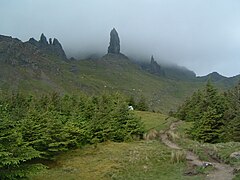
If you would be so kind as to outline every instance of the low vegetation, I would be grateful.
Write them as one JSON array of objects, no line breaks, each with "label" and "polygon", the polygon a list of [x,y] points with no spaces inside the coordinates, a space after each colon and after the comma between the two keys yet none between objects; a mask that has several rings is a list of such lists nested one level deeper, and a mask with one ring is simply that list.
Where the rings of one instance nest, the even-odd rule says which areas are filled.
[{"label": "low vegetation", "polygon": [[0,176],[1,179],[11,179],[23,177],[43,167],[41,163],[34,163],[43,160],[51,159],[61,152],[91,144],[97,145],[98,143],[108,141],[113,141],[117,142],[130,141],[134,138],[138,138],[142,137],[144,130],[143,125],[140,120],[129,111],[127,104],[122,96],[118,94],[108,95],[104,94],[100,96],[89,97],[84,95],[80,96],[60,96],[56,93],[39,97],[27,96],[18,93],[16,94],[1,94],[0,99]]},{"label": "low vegetation", "polygon": [[[97,147],[90,145],[84,146],[83,148],[70,151],[57,156],[55,161],[54,161],[49,165],[50,169],[42,171],[38,174],[30,177],[30,179],[38,180],[45,179],[83,179],[90,180],[119,179],[117,180],[125,179],[134,180],[145,179],[154,180],[159,178],[169,180],[173,179],[180,180],[197,180],[204,179],[204,174],[201,174],[193,176],[185,176],[184,173],[189,167],[184,159],[184,152],[173,151],[162,143],[158,140],[142,140],[138,141],[115,143],[117,142],[106,142],[98,144]],[[169,126],[174,119],[158,113],[135,111],[134,114],[139,117],[141,117],[147,131],[153,129],[157,131],[164,131],[169,128]],[[176,158],[173,159],[172,154],[176,154]]]},{"label": "low vegetation", "polygon": [[[175,133],[178,134],[179,138],[175,140],[175,142],[185,149],[191,151],[199,156],[201,160],[208,162],[209,161],[214,161],[221,162],[229,164],[234,167],[234,168],[239,169],[240,165],[240,161],[238,159],[232,158],[229,156],[234,152],[238,152],[240,149],[240,142],[233,142],[217,143],[213,144],[209,143],[202,143],[189,138],[192,137],[188,135],[189,130],[192,128],[193,123],[191,122],[185,122],[183,121],[178,127]],[[236,176],[235,178],[236,180],[240,178],[240,173],[238,172],[239,173],[235,172]]]},{"label": "low vegetation", "polygon": [[240,138],[240,83],[234,88],[228,91],[223,94],[219,93],[216,88],[215,88],[208,82],[205,88],[201,91],[194,93],[192,97],[185,102],[179,109],[176,115],[180,119],[186,121],[193,122],[193,127],[188,131],[192,138],[201,142],[214,143],[226,142],[233,141],[240,141],[239,136]]},{"label": "low vegetation", "polygon": [[53,168],[43,171],[37,175],[29,177],[30,179],[39,180],[45,179],[60,180],[80,179],[89,180],[106,180],[110,179],[125,180],[125,179],[134,180],[144,179],[155,180],[159,178],[169,180],[173,179],[180,180],[186,179],[187,180],[198,180],[203,179],[202,175],[193,177],[189,176],[184,176],[183,173],[187,167],[186,163],[182,162],[176,163],[171,163],[171,150],[157,141],[135,141],[137,142],[121,143],[108,142],[99,144],[97,148],[93,146],[85,146],[84,148],[71,151],[67,153],[64,153],[57,157],[57,163]]},{"label": "low vegetation", "polygon": [[[219,93],[209,82],[204,89],[195,93],[177,112],[175,116],[185,121],[181,122],[176,132],[166,134],[170,140],[180,145],[182,149],[171,149],[159,141],[161,133],[167,133],[170,126],[176,119],[162,114],[144,111],[131,111],[128,107],[130,101],[118,93],[93,96],[79,95],[67,95],[61,96],[56,93],[38,96],[24,95],[20,93],[8,94],[1,92],[0,103],[0,179],[16,179],[26,177],[32,179],[128,179],[166,179],[204,179],[206,171],[200,168],[192,169],[186,161],[186,151],[191,151],[198,155],[201,160],[207,161],[212,159],[232,164],[235,168],[240,166],[239,160],[230,158],[230,154],[240,149],[238,137],[239,129],[239,85],[224,94]],[[144,99],[139,99],[141,110],[146,110]],[[185,172],[190,168],[190,172],[197,172],[192,176],[186,176]]]}]

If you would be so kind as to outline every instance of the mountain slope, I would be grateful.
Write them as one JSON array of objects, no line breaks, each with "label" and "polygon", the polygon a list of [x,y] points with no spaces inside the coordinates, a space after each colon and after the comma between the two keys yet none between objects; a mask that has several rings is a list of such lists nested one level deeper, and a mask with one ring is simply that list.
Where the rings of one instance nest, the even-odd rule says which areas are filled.
[{"label": "mountain slope", "polygon": [[[202,87],[205,83],[205,79],[194,78],[195,74],[188,70],[182,69],[174,70],[174,68],[166,69],[160,67],[151,70],[165,69],[164,74],[152,73],[147,71],[124,55],[120,53],[109,53],[97,60],[69,60],[65,58],[64,53],[58,53],[63,51],[61,44],[57,46],[58,52],[51,42],[48,43],[42,35],[40,41],[36,41],[31,40],[24,42],[14,38],[4,36],[0,36],[0,90],[7,91],[19,91],[35,93],[39,94],[47,92],[56,91],[62,94],[67,93],[72,93],[76,94],[84,92],[90,94],[105,92],[120,92],[138,99],[142,96],[146,98],[151,110],[167,112],[172,109],[174,110],[186,97],[191,95],[195,90]],[[239,79],[239,75],[233,78],[226,78],[216,81],[217,85],[222,88],[229,88]],[[152,64],[156,66],[157,63]],[[171,76],[171,71],[173,71]]]}]

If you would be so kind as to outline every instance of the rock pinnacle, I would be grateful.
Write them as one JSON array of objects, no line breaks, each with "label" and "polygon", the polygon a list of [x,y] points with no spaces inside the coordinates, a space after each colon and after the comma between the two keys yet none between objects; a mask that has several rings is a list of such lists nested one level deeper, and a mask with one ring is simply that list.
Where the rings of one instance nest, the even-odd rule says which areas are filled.
[{"label": "rock pinnacle", "polygon": [[115,28],[114,27],[110,33],[110,41],[108,49],[108,53],[117,54],[121,53],[120,52],[120,42],[118,34]]}]

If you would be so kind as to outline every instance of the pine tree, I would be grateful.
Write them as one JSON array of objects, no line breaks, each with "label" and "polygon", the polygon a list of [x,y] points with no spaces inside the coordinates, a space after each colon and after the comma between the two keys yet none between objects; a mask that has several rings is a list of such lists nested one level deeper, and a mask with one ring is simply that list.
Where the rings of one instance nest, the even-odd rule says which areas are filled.
[{"label": "pine tree", "polygon": [[212,143],[221,142],[222,129],[224,124],[224,114],[226,110],[226,103],[225,99],[222,95],[218,93],[217,89],[213,87],[213,86],[209,81],[203,91],[203,95],[198,105],[196,105],[199,111],[198,110],[197,118],[199,118],[194,121],[194,125],[190,132],[195,139],[200,141]]},{"label": "pine tree", "polygon": [[11,115],[8,109],[8,105],[2,105],[1,103],[0,112],[0,179],[12,179],[24,177],[32,171],[33,167],[32,165],[25,164],[32,159],[40,157],[40,152],[34,149],[30,146],[29,146],[28,142],[25,142],[22,137],[21,128],[19,127],[19,123],[15,120],[11,119]]},{"label": "pine tree", "polygon": [[205,142],[214,143],[222,141],[221,137],[222,137],[223,132],[224,118],[224,114],[227,108],[226,105],[226,101],[223,95],[221,95],[213,85],[208,81],[204,89],[193,94],[191,98],[186,101],[185,104],[180,107],[175,115],[180,119],[193,122],[193,126],[190,130],[190,133],[194,139]]},{"label": "pine tree", "polygon": [[239,83],[233,89],[229,90],[226,94],[228,105],[228,109],[225,114],[225,126],[224,130],[225,132],[225,136],[224,136],[227,141],[236,141],[240,142],[240,80]]},{"label": "pine tree", "polygon": [[148,106],[146,102],[146,100],[144,96],[141,96],[137,104],[136,105],[136,109],[142,111],[147,111],[148,110]]},{"label": "pine tree", "polygon": [[194,92],[191,98],[188,98],[184,103],[184,104],[179,107],[177,113],[176,112],[176,117],[182,120],[189,121],[196,121],[200,118],[201,112],[201,108],[200,106],[203,99],[203,95],[201,91],[196,91],[198,92]]}]

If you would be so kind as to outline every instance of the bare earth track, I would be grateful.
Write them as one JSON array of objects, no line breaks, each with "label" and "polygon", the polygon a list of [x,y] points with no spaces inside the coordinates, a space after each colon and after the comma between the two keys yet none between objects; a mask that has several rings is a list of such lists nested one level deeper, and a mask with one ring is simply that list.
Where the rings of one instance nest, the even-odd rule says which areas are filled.
[{"label": "bare earth track", "polygon": [[[208,174],[206,178],[208,180],[232,180],[234,176],[233,173],[234,168],[229,165],[223,163],[215,162],[210,162],[212,161],[208,162],[211,163],[215,169]],[[160,137],[163,143],[167,146],[173,149],[180,150],[184,150],[184,149],[180,147],[175,143],[170,140],[168,136],[169,133],[174,133],[176,129],[176,128],[181,121],[177,121],[179,122],[173,122],[168,130],[161,134]],[[187,150],[186,151],[186,158],[189,164],[195,166],[202,166],[205,162],[200,160],[198,156],[192,152]]]}]

